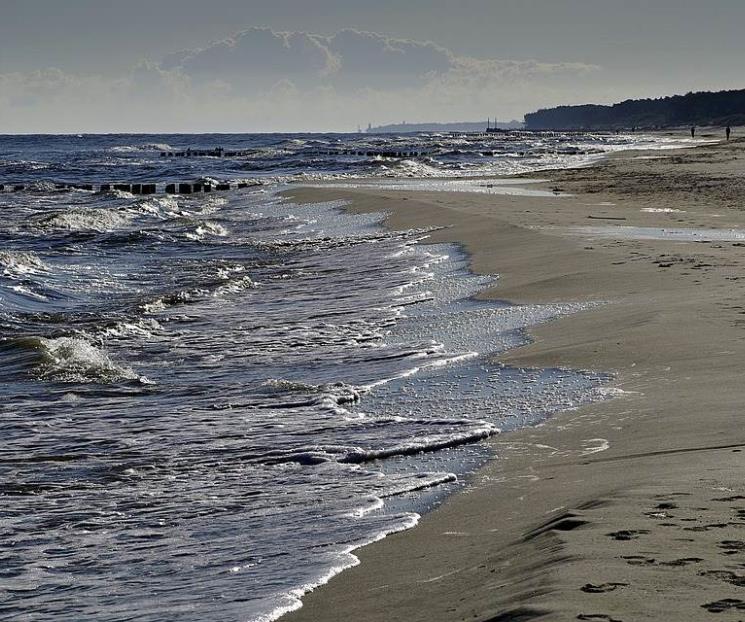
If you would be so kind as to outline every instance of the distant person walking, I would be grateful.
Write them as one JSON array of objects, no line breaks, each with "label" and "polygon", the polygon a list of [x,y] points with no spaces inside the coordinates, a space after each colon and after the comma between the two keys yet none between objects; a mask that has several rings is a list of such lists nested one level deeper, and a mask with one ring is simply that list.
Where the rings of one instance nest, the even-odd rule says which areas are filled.
[{"label": "distant person walking", "polygon": [[692,125],[690,129],[691,137],[694,138],[695,136],[695,125]]},{"label": "distant person walking", "polygon": [[731,132],[731,128],[728,124],[726,127],[726,140],[729,141],[730,139]]}]

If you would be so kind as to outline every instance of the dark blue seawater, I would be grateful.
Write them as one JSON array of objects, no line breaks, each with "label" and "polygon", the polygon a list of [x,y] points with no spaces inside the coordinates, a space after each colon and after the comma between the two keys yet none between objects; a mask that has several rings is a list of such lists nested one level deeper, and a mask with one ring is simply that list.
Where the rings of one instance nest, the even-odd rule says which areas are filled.
[{"label": "dark blue seawater", "polygon": [[[67,183],[150,182],[187,181],[210,177],[222,180],[247,180],[257,183],[297,180],[340,178],[363,176],[418,177],[508,174],[580,165],[612,151],[634,147],[657,148],[684,142],[639,135],[592,134],[581,135],[515,133],[504,135],[423,134],[419,135],[327,134],[260,134],[140,135],[0,136],[0,182],[21,184],[39,181]],[[163,151],[210,150],[217,147],[245,153],[239,158],[196,157],[192,158],[159,157]],[[390,158],[366,153],[419,152],[419,157]]]},{"label": "dark blue seawater", "polygon": [[[383,215],[349,215],[341,202],[298,206],[277,194],[291,182],[356,176],[454,175],[537,169],[585,161],[601,152],[633,145],[629,137],[513,137],[309,135],[224,136],[110,136],[0,136],[0,184],[27,183],[25,192],[0,192],[0,597],[0,618],[17,620],[140,621],[270,620],[300,605],[300,595],[356,561],[354,548],[415,524],[421,511],[458,486],[458,479],[489,457],[478,441],[600,397],[601,375],[560,370],[515,370],[488,363],[488,356],[525,342],[523,328],[581,309],[580,305],[513,306],[475,301],[472,296],[495,281],[468,273],[466,256],[455,246],[426,245],[427,231],[387,232],[380,225]],[[252,181],[252,188],[220,194],[179,196],[56,190],[54,183],[166,182],[204,179]],[[314,154],[334,149],[389,148],[391,144],[429,153],[416,159]],[[219,147],[252,152],[240,158],[162,158],[162,150]]]}]

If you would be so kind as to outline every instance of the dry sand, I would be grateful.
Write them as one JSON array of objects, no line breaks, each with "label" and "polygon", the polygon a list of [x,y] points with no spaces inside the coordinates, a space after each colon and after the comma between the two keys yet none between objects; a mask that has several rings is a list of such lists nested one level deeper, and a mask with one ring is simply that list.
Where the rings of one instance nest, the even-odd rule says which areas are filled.
[{"label": "dry sand", "polygon": [[[745,244],[734,242],[689,242],[593,239],[567,233],[570,226],[605,225],[745,228],[745,141],[676,152],[620,154],[593,168],[551,173],[549,187],[573,193],[572,197],[534,198],[448,193],[298,189],[288,193],[301,201],[349,198],[354,210],[390,212],[389,227],[448,226],[431,237],[433,241],[459,241],[470,251],[474,272],[500,274],[499,284],[483,295],[518,303],[604,300],[609,304],[532,329],[533,343],[498,358],[507,364],[524,367],[565,367],[615,372],[614,386],[626,392],[621,397],[559,414],[540,426],[493,438],[495,457],[475,478],[471,486],[423,518],[419,526],[358,551],[361,563],[304,598],[304,608],[286,617],[287,622],[311,621],[602,620],[745,620],[745,335]],[[648,208],[683,210],[676,212],[648,212]]]}]

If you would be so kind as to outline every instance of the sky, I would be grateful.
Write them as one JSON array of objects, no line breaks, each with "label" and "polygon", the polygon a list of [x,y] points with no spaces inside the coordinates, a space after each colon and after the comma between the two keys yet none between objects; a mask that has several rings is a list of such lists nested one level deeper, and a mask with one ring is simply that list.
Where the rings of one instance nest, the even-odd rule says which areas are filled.
[{"label": "sky", "polygon": [[690,91],[745,88],[741,64],[745,51],[745,0],[277,0],[0,0],[0,133],[347,131],[372,123],[473,121],[496,117],[507,122],[544,106],[585,103],[611,103],[629,98],[654,97]]}]

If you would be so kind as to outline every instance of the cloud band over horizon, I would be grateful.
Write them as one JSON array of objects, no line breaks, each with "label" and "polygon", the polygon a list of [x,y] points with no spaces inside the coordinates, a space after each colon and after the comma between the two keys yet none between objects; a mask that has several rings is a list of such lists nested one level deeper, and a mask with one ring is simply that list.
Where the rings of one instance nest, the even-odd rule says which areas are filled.
[{"label": "cloud band over horizon", "polygon": [[121,75],[70,73],[55,68],[0,74],[0,133],[89,132],[166,132],[351,131],[359,125],[409,121],[443,121],[476,120],[497,115],[507,121],[546,104],[575,103],[579,85],[587,87],[602,68],[590,63],[463,57],[433,42],[388,37],[379,33],[344,28],[329,36],[305,32],[283,32],[254,26],[206,46],[170,54],[158,61],[146,58]]}]

